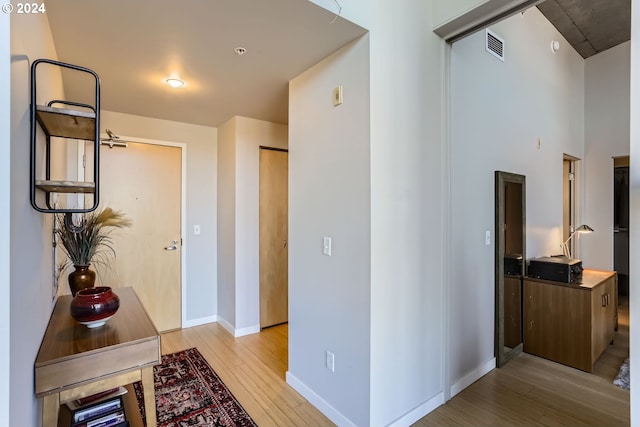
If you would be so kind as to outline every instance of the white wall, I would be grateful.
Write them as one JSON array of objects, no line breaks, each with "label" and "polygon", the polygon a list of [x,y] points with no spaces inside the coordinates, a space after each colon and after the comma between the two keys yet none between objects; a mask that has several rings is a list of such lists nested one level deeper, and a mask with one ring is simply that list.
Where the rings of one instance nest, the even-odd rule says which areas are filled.
[{"label": "white wall", "polygon": [[391,2],[380,0],[370,6],[375,13],[371,26],[371,57],[370,62],[371,84],[371,294],[371,425],[408,425],[441,403],[443,396],[445,361],[446,356],[443,333],[444,321],[443,243],[444,237],[443,196],[442,105],[443,81],[442,67],[444,42],[430,30],[434,25],[430,4],[421,0]]},{"label": "white wall", "polygon": [[218,161],[217,165],[218,175],[218,197],[217,201],[218,217],[218,290],[218,320],[229,329],[234,329],[236,314],[236,231],[236,150],[236,118],[234,117],[218,127]]},{"label": "white wall", "polygon": [[[10,236],[10,210],[5,208],[11,204],[10,189],[11,170],[10,165],[10,142],[11,138],[10,116],[11,100],[9,96],[2,96],[0,100],[0,205],[6,207],[0,211],[0,236]],[[10,19],[8,14],[1,14],[0,19],[0,58],[6,58],[0,62],[0,93],[10,94],[11,73],[10,62]],[[10,286],[4,286],[0,292],[0,346],[5,349],[10,349],[11,326],[10,321]],[[10,425],[9,411],[10,407],[10,380],[9,375],[3,375],[0,381],[0,425]],[[0,243],[0,283],[10,283],[10,240],[5,238]],[[0,351],[0,372],[10,372],[10,351]]]},{"label": "white wall", "polygon": [[[494,238],[491,245],[484,245],[485,230],[489,230],[494,237],[494,171],[499,170],[526,175],[526,258],[560,253],[562,217],[562,166],[563,152],[584,159],[584,75],[583,60],[566,42],[535,7],[523,14],[519,14],[490,28],[505,40],[505,63],[484,51],[484,30],[455,43],[452,48],[451,79],[452,236],[451,311],[451,377],[454,384],[494,359]],[[551,40],[561,40],[561,50],[554,54],[550,48]],[[541,147],[536,146],[540,137]]]},{"label": "white wall", "polygon": [[[345,418],[356,425],[369,425],[370,327],[370,192],[369,96],[368,59],[369,37],[365,37],[348,45],[294,79],[290,83],[289,114],[289,316],[289,354],[288,381],[303,394],[309,389],[322,398],[322,405],[332,407],[327,415],[339,425],[346,425]],[[334,108],[332,100],[333,88],[343,85],[343,104]],[[325,351],[331,351],[335,356],[335,374],[325,368]],[[332,256],[322,254],[323,236],[332,238]]]},{"label": "white wall", "polygon": [[[217,314],[217,211],[216,207],[217,191],[217,129],[215,128],[125,114],[101,110],[101,130],[108,128],[121,137],[132,137],[182,143],[187,145],[186,178],[186,234],[183,238],[186,252],[186,286],[186,315],[183,316],[189,325],[205,322]],[[196,224],[201,226],[201,235],[193,235],[193,227]]]},{"label": "white wall", "polygon": [[433,2],[434,18],[434,22],[437,26],[456,18],[470,11],[487,2],[487,0],[455,0],[451,1],[439,1]]},{"label": "white wall", "polygon": [[[520,81],[506,75],[505,85],[492,85],[499,90],[497,94],[488,90],[479,99],[499,101],[506,96],[507,90],[500,92],[501,87],[509,85],[516,96],[516,105],[503,106],[500,113],[522,109],[524,113],[508,115],[509,120],[496,124],[503,128],[507,127],[511,130],[505,133],[506,140],[492,141],[479,138],[474,134],[467,135],[466,148],[455,155],[455,146],[451,147],[452,180],[456,179],[457,170],[477,154],[477,145],[481,145],[483,155],[477,158],[484,166],[485,174],[475,175],[480,184],[488,186],[489,192],[482,190],[480,200],[470,193],[472,203],[463,200],[464,188],[452,182],[451,187],[458,192],[458,199],[452,201],[451,213],[463,211],[472,222],[465,233],[457,232],[460,223],[451,218],[452,248],[448,247],[442,236],[433,236],[433,242],[445,249],[452,267],[463,265],[476,273],[481,270],[463,282],[459,281],[460,276],[451,278],[450,284],[446,273],[435,263],[430,263],[427,268],[436,279],[426,292],[435,291],[433,297],[436,302],[444,289],[451,287],[451,295],[445,295],[444,302],[452,300],[449,309],[453,323],[453,313],[464,313],[467,308],[455,303],[473,301],[477,292],[471,286],[480,286],[490,297],[487,307],[472,306],[472,313],[464,317],[466,321],[451,326],[450,334],[443,339],[452,343],[451,354],[435,345],[442,357],[443,368],[447,370],[447,357],[453,359],[451,369],[454,383],[462,376],[477,373],[477,367],[486,368],[493,358],[493,279],[492,275],[493,249],[483,247],[485,229],[493,230],[493,170],[500,168],[530,175],[527,197],[528,201],[552,198],[558,200],[557,205],[528,203],[528,257],[557,253],[561,239],[561,191],[549,189],[557,187],[561,177],[562,154],[567,153],[584,159],[584,67],[580,57],[570,49],[548,22],[542,22],[537,11],[533,8],[523,22],[538,21],[539,25],[523,25],[521,29],[509,27],[507,22],[494,27],[499,31],[508,28],[509,39],[512,31],[518,40],[530,35],[532,54],[527,49],[513,50],[507,46],[507,55],[513,67],[514,61],[520,65],[511,76],[522,74]],[[376,24],[379,15],[391,27],[395,22],[389,9],[403,9],[418,12],[421,6],[409,6],[407,1],[387,6],[378,3],[353,1],[342,5],[342,16],[370,30],[371,78],[371,129],[372,147],[378,139],[387,139],[385,116],[377,113],[386,113],[390,120],[398,119],[406,110],[390,111],[400,104],[392,102],[394,97],[382,96],[384,86],[399,92],[397,85],[404,81],[408,85],[430,81],[441,87],[446,86],[446,79],[423,73],[422,79],[399,79],[389,68],[405,63],[413,67],[416,62],[415,58],[392,62],[382,51],[381,47],[394,36],[381,31]],[[374,324],[376,301],[379,288],[372,284],[372,325],[371,424],[384,425],[380,418],[374,418],[373,414],[395,415],[400,414],[385,404],[376,407],[374,400],[379,390],[376,386],[376,367],[390,367],[391,363],[376,365],[377,356],[385,354],[373,344],[377,336],[384,338],[379,325]],[[433,143],[430,138],[424,137],[430,128],[439,129],[438,124],[434,122],[439,110],[433,97],[422,106],[422,132],[411,132],[411,136],[422,135],[425,143]],[[372,252],[381,229],[375,219],[379,211],[375,199],[380,183],[372,181]],[[421,368],[413,371],[415,376],[431,386],[428,376],[441,366],[431,360],[425,360]],[[459,1],[453,5],[447,0],[432,3],[437,11],[454,10],[461,4],[460,12],[476,3]],[[436,193],[439,187],[449,188],[444,175],[437,173],[434,181],[423,181],[424,190]],[[401,346],[395,346],[393,340],[380,339],[380,343],[395,351],[396,361],[411,352]],[[429,57],[433,65],[442,65],[444,56],[436,58],[432,50],[421,45],[420,53]],[[442,324],[436,308],[435,323],[423,323],[426,331],[437,334]],[[395,314],[403,312],[400,304],[393,300],[385,300],[387,312]],[[537,87],[537,91],[525,91],[529,98],[526,103],[520,103],[522,88],[530,83],[530,78]],[[549,46],[552,38],[562,41],[563,49],[552,58]],[[473,326],[482,323],[481,339],[461,329]],[[404,22],[393,27],[399,38],[404,36]],[[336,7],[325,0],[312,0],[330,10]],[[372,148],[372,177],[376,169],[376,148]],[[431,225],[442,224],[447,228],[449,220],[441,217],[441,221],[431,221]],[[452,122],[451,131],[464,131],[465,122],[456,127]],[[405,390],[406,382],[395,383],[394,390]],[[474,81],[487,77],[474,69]],[[470,350],[477,358],[466,359],[463,354]],[[636,11],[635,21],[640,28],[640,14]],[[496,10],[481,14],[488,19]],[[304,366],[304,370],[312,371],[311,362]],[[372,266],[377,266],[377,259],[372,255]],[[406,292],[411,296],[422,295],[418,292]],[[541,142],[540,150],[536,149],[538,138]],[[405,415],[395,425],[406,421]],[[446,151],[443,155],[445,164],[448,159]],[[409,120],[402,120],[403,123],[416,124]],[[420,85],[414,92],[422,93]],[[458,155],[465,156],[460,164]],[[388,164],[399,157],[392,156]],[[406,194],[416,194],[407,188]],[[401,302],[410,301],[399,296]],[[502,154],[501,149],[513,154]],[[425,279],[426,287],[431,283]],[[416,156],[419,151],[411,151]],[[497,144],[500,150],[493,149]],[[474,171],[479,168],[472,165]],[[389,358],[380,359],[389,362]],[[528,34],[533,29],[535,34]]]},{"label": "white wall", "polygon": [[279,124],[237,116],[232,118],[220,127],[220,171],[219,182],[221,197],[217,204],[222,213],[221,220],[218,225],[221,233],[219,264],[225,263],[219,277],[221,281],[219,285],[221,295],[219,321],[236,336],[259,331],[260,326],[259,305],[259,151],[261,146],[286,149],[288,145],[287,126]]},{"label": "white wall", "polygon": [[288,126],[244,117],[236,117],[236,256],[236,313],[235,326],[236,330],[255,331],[259,330],[260,319],[259,306],[259,157],[260,146],[284,149],[288,149]]},{"label": "white wall", "polygon": [[584,170],[585,186],[585,208],[582,222],[594,228],[595,232],[581,238],[582,244],[581,258],[584,265],[594,268],[610,270],[614,268],[613,258],[613,162],[611,157],[629,155],[629,136],[630,116],[629,112],[630,52],[630,42],[626,42],[585,60],[585,166]]},{"label": "white wall", "polygon": [[[637,119],[640,115],[640,0],[632,0],[630,63],[630,119],[630,155],[632,159],[640,159],[640,123]],[[630,262],[630,299],[629,303],[630,309],[630,363],[640,367],[640,327],[636,321],[640,314],[640,264],[636,262]],[[640,212],[640,162],[632,161],[630,165],[630,260],[637,260],[640,253],[640,216],[636,213]],[[631,414],[631,426],[640,426],[640,375],[633,373],[630,378],[631,382],[630,402]]]},{"label": "white wall", "polygon": [[[360,405],[342,413],[359,425],[408,425],[443,401],[444,364],[446,359],[444,351],[443,238],[444,233],[441,134],[444,43],[430,30],[434,26],[431,3],[411,0],[396,2],[359,0],[343,4],[342,16],[369,30],[370,164],[370,255],[370,288],[357,289],[363,302],[358,314],[339,311],[337,317],[362,322],[366,308],[365,297],[370,294],[370,365],[369,379],[362,378],[357,384],[349,385],[340,380],[323,386],[322,398],[333,401],[332,395],[340,392],[340,386],[353,390],[369,390],[369,414],[360,414]],[[296,375],[319,378],[323,376],[322,354],[315,354],[319,359],[300,361]],[[322,353],[323,345],[345,340],[338,336],[322,339],[314,348]],[[346,345],[347,355],[356,355],[355,347],[361,342]],[[324,312],[313,317],[324,320]],[[363,239],[358,245],[367,245]]]},{"label": "white wall", "polygon": [[[11,126],[10,175],[11,191],[10,206],[11,228],[9,236],[10,244],[10,280],[8,284],[10,291],[10,328],[11,332],[10,349],[11,367],[5,373],[4,378],[10,372],[11,392],[9,402],[11,408],[9,425],[40,425],[41,404],[36,399],[34,393],[33,365],[52,309],[52,273],[51,216],[39,213],[31,207],[29,199],[29,143],[30,65],[35,59],[44,58],[57,59],[46,15],[27,15],[11,14]],[[60,70],[43,67],[38,69],[38,103],[64,98]]]}]

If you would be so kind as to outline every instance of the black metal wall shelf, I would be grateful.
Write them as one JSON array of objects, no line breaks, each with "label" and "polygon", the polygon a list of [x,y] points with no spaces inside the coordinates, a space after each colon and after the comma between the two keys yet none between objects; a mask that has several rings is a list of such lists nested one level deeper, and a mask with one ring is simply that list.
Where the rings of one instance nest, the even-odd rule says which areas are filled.
[{"label": "black metal wall shelf", "polygon": [[[31,65],[31,102],[30,109],[31,139],[30,192],[31,204],[33,208],[40,212],[47,213],[84,213],[94,211],[99,205],[99,158],[100,148],[99,127],[100,97],[100,81],[98,75],[93,71],[87,68],[48,59],[38,59]],[[90,74],[95,80],[95,96],[93,104],[88,104],[65,100],[51,100],[45,105],[37,105],[37,67],[41,64],[47,64]],[[51,179],[51,137],[80,140],[93,145],[93,181],[78,181],[63,179]],[[59,193],[64,194],[87,194],[92,195],[93,200],[90,204],[79,207],[58,207],[54,201],[54,195]],[[44,179],[35,175],[38,162],[37,124],[45,134],[45,152],[42,160],[45,168]]]},{"label": "black metal wall shelf", "polygon": [[90,194],[95,193],[95,183],[91,182],[66,181],[36,180],[36,188],[46,192],[55,193],[88,193]]},{"label": "black metal wall shelf", "polygon": [[36,105],[36,119],[46,134],[56,137],[72,138],[86,140],[92,140],[95,134],[96,127],[95,125],[96,113],[91,111],[87,112],[65,108],[59,108],[53,107]]}]

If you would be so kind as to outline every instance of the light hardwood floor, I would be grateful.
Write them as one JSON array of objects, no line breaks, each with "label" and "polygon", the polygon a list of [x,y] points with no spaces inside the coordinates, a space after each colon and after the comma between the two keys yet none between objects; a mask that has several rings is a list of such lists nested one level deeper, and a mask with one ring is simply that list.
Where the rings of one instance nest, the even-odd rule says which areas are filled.
[{"label": "light hardwood floor", "polygon": [[602,426],[630,426],[630,413],[629,392],[611,384],[624,360],[629,354],[629,319],[628,302],[625,298],[619,307],[619,328],[615,335],[614,341],[596,363],[592,374],[523,353],[502,368],[493,370],[449,401],[417,422],[413,427],[442,426]]},{"label": "light hardwood floor", "polygon": [[[413,427],[442,426],[629,426],[629,392],[618,388],[611,383],[621,362],[628,353],[628,313],[623,310],[615,343],[597,363],[594,375],[526,354],[521,355],[501,369],[495,369],[418,422]],[[258,425],[262,427],[289,426],[333,426],[331,422],[284,382],[287,368],[287,325],[280,325],[249,336],[234,338],[217,323],[162,334],[162,354],[169,353],[196,346]]]},{"label": "light hardwood floor", "polygon": [[289,426],[294,427],[308,427],[334,426],[335,425],[284,382],[287,368],[287,338],[288,328],[287,324],[265,329],[258,334],[235,338],[218,324],[214,323],[166,333],[161,336],[162,353],[166,354],[189,348],[196,347],[253,419],[261,427]]},{"label": "light hardwood floor", "polygon": [[629,314],[628,297],[622,297],[620,301],[618,312],[619,328],[615,335],[614,342],[598,360],[594,366],[594,374],[599,376],[607,380],[612,381],[617,376],[620,366],[629,355]]}]

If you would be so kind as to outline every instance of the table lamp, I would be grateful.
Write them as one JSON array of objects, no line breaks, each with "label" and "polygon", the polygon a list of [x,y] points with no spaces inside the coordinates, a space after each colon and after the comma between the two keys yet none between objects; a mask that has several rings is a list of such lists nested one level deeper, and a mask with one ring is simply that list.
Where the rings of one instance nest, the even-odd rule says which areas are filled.
[{"label": "table lamp", "polygon": [[569,243],[576,233],[590,233],[594,231],[591,227],[585,224],[583,224],[578,227],[575,231],[571,233],[568,239],[562,244],[563,252],[564,256],[568,257],[566,258],[571,258],[571,253],[569,247]]}]

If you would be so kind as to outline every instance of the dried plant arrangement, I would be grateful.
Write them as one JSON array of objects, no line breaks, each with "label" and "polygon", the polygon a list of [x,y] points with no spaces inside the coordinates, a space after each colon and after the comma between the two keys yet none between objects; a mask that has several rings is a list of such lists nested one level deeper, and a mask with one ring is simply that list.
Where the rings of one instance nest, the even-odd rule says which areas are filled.
[{"label": "dried plant arrangement", "polygon": [[108,207],[101,210],[81,215],[78,225],[73,222],[70,215],[62,214],[55,214],[55,232],[59,239],[67,258],[65,267],[71,264],[75,266],[87,266],[93,263],[103,264],[108,262],[109,257],[115,257],[115,251],[112,245],[111,233],[114,228],[131,227],[131,222],[124,213]]}]

